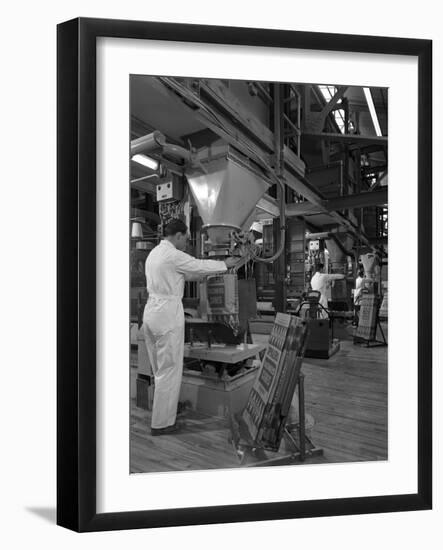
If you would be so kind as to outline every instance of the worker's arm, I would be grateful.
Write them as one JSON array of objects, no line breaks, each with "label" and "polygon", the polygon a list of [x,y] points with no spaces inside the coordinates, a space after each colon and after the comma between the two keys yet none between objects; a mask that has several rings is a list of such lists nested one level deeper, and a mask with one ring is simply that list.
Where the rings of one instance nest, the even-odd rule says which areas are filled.
[{"label": "worker's arm", "polygon": [[337,280],[340,280],[345,278],[346,277],[342,274],[325,274],[326,280],[326,284],[328,288],[334,286],[334,282]]},{"label": "worker's arm", "polygon": [[186,280],[192,280],[209,274],[222,273],[227,271],[227,267],[224,261],[208,260],[203,260],[197,259],[187,253],[177,250],[174,255],[174,261],[177,271],[185,276]]},{"label": "worker's arm", "polygon": [[345,278],[345,275],[343,274],[326,274],[328,281],[340,280]]}]

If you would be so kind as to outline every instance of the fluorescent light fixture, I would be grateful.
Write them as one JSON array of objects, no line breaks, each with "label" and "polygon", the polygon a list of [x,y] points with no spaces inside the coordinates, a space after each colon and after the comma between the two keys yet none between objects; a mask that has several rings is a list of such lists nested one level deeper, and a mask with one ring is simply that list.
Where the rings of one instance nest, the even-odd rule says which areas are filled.
[{"label": "fluorescent light fixture", "polygon": [[132,160],[142,165],[151,169],[152,170],[157,170],[159,165],[159,163],[155,160],[150,157],[147,156],[142,154],[137,154],[132,157]]},{"label": "fluorescent light fixture", "polygon": [[382,136],[382,134],[378,119],[373,100],[371,92],[369,88],[368,87],[364,87],[363,89],[369,109],[371,116],[372,120],[376,133],[377,136]]}]

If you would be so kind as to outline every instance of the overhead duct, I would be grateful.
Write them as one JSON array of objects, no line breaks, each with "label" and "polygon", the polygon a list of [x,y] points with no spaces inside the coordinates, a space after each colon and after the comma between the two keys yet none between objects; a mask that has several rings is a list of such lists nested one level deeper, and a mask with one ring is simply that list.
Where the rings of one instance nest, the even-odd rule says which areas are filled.
[{"label": "overhead duct", "polygon": [[203,222],[203,229],[206,229],[209,237],[214,244],[221,243],[226,239],[226,235],[233,230],[241,231],[251,220],[256,205],[269,186],[268,182],[230,157],[226,156],[206,163],[204,167],[206,173],[197,172],[187,176],[189,187]]},{"label": "overhead duct", "polygon": [[156,131],[131,141],[131,157],[132,157],[138,154],[148,154],[154,152],[159,152],[174,159],[179,159],[181,162],[186,161],[186,162],[190,161],[192,156],[190,151],[180,146],[166,142],[166,137],[161,132],[156,130]]},{"label": "overhead duct", "polygon": [[165,137],[160,131],[155,131],[151,133],[131,141],[131,156],[138,154],[147,154],[161,150],[166,143]]}]

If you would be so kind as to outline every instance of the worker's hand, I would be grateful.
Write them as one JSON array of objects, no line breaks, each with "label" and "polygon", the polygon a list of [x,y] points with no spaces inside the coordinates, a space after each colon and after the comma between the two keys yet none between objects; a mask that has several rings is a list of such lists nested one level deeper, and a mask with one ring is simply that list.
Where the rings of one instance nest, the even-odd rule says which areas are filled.
[{"label": "worker's hand", "polygon": [[239,265],[240,260],[241,259],[233,257],[229,257],[224,260],[227,268],[228,269],[235,267],[238,263]]}]

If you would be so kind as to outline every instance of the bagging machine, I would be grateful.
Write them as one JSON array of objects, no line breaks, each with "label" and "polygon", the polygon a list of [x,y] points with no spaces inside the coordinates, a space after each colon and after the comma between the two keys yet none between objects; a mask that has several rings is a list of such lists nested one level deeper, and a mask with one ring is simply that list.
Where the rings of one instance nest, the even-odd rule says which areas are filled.
[{"label": "bagging machine", "polygon": [[239,258],[238,267],[228,273],[206,277],[199,287],[199,318],[186,320],[185,364],[186,368],[182,386],[181,399],[188,401],[199,411],[225,416],[240,411],[246,402],[260,363],[260,355],[266,346],[262,344],[253,344],[249,331],[248,319],[256,315],[256,300],[255,281],[250,275],[248,264],[255,252],[255,245],[249,229],[254,217],[256,204],[269,186],[265,179],[248,169],[227,147],[214,157],[206,152],[200,153],[197,169],[188,171],[187,180],[192,201],[202,221],[200,251],[203,258],[222,260],[231,256]]},{"label": "bagging machine", "polygon": [[[381,280],[381,273],[379,257],[374,253],[367,253],[359,257],[364,269],[363,289],[361,296],[358,324],[354,336],[354,343],[364,343],[368,346],[379,345],[384,346],[388,344],[380,320],[380,311],[383,298]],[[382,339],[377,339],[379,334]]]},{"label": "bagging machine", "polygon": [[[186,316],[185,331],[184,372],[180,400],[190,403],[192,408],[212,415],[223,416],[241,410],[245,403],[260,363],[260,355],[267,345],[252,343],[248,320],[256,315],[256,291],[251,264],[260,259],[261,247],[256,244],[254,235],[250,228],[255,218],[256,205],[272,183],[272,176],[228,146],[220,143],[197,151],[190,151],[174,146],[168,146],[163,136],[157,132],[152,138],[145,137],[147,150],[160,150],[168,170],[157,184],[157,199],[161,221],[160,230],[172,217],[180,217],[190,228],[195,220],[202,220],[195,234],[196,238],[194,255],[203,258],[221,260],[231,257],[238,258],[237,267],[226,273],[206,277],[197,287],[197,305],[194,316]],[[139,154],[143,138],[136,142]]]},{"label": "bagging machine", "polygon": [[[134,153],[141,154],[154,152],[160,157],[163,170],[156,185],[160,219],[159,232],[171,218],[182,218],[194,232],[194,255],[202,258],[222,260],[231,257],[239,258],[236,267],[223,274],[207,277],[195,287],[194,314],[186,317],[185,344],[185,366],[180,400],[190,402],[192,407],[206,413],[224,416],[242,409],[260,365],[260,356],[267,344],[253,344],[249,329],[249,319],[256,317],[257,297],[252,265],[256,262],[273,263],[285,250],[285,191],[283,181],[276,176],[274,170],[259,158],[247,158],[237,150],[220,141],[196,151],[168,144],[161,133],[155,133],[133,141]],[[274,243],[272,256],[263,257],[263,244],[257,244],[251,226],[257,216],[256,208],[265,193],[273,183],[281,187],[279,210],[281,225],[279,243]]]},{"label": "bagging machine", "polygon": [[378,258],[376,254],[371,252],[372,253],[367,253],[360,256],[360,261],[363,266],[364,272],[364,289],[367,293],[379,295],[380,294],[381,288],[381,280],[380,278],[381,272]]}]

